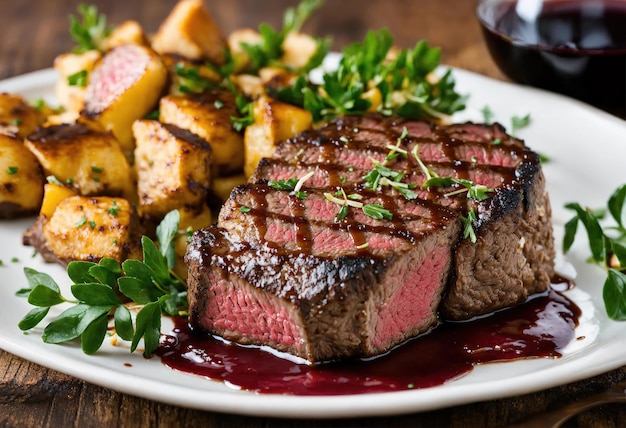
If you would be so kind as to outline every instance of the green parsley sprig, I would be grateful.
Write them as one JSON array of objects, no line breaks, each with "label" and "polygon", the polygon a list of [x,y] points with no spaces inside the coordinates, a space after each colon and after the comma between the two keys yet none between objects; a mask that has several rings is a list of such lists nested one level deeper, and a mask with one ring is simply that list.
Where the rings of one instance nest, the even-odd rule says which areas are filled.
[{"label": "green parsley sprig", "polygon": [[603,299],[608,316],[613,320],[626,321],[626,183],[616,189],[608,199],[607,207],[614,224],[609,226],[601,226],[601,220],[605,217],[606,210],[595,210],[584,208],[578,203],[569,203],[564,206],[568,209],[574,211],[575,216],[565,224],[565,232],[563,240],[563,251],[566,255],[574,242],[579,223],[583,225],[587,233],[591,255],[589,261],[602,267],[608,272],[603,288]]},{"label": "green parsley sprig", "polygon": [[344,49],[338,69],[323,76],[324,82],[320,85],[314,85],[303,76],[290,87],[280,90],[276,95],[280,100],[300,106],[312,112],[314,120],[326,120],[342,115],[363,113],[370,108],[371,102],[367,96],[367,92],[375,89],[380,91],[383,102],[379,109],[381,113],[388,115],[395,113],[403,117],[412,119],[423,118],[440,118],[465,108],[466,97],[455,92],[455,82],[449,69],[441,76],[436,78],[434,73],[440,62],[440,48],[429,47],[426,41],[419,41],[413,49],[392,51],[393,38],[387,29],[376,32],[369,32],[363,42],[352,44]]},{"label": "green parsley sprig", "polygon": [[[249,56],[251,63],[246,72],[256,74],[259,69],[272,65],[273,66],[285,67],[280,62],[283,52],[282,46],[288,34],[293,31],[299,31],[306,20],[317,10],[322,6],[324,0],[303,0],[297,7],[286,9],[283,20],[283,27],[279,32],[266,23],[261,24],[258,29],[261,36],[261,43],[257,44],[242,43],[242,47]],[[330,45],[329,39],[316,39],[318,46],[316,51],[302,71],[307,72],[320,65],[323,59],[328,52]]]},{"label": "green parsley sprig", "polygon": [[112,28],[106,25],[106,15],[98,13],[98,8],[94,5],[88,5],[82,4],[77,7],[79,17],[70,14],[69,18],[70,24],[70,33],[73,38],[77,44],[73,52],[80,53],[90,50],[102,50],[102,43],[110,33]]},{"label": "green parsley sprig", "polygon": [[[109,317],[113,315],[115,330],[118,336],[131,342],[131,352],[135,351],[139,343],[143,338],[145,355],[150,356],[158,348],[162,314],[177,315],[182,314],[187,305],[185,283],[173,271],[175,257],[173,241],[177,235],[179,222],[179,211],[171,211],[157,228],[158,246],[146,236],[142,237],[143,261],[128,259],[122,263],[110,258],[104,258],[98,263],[79,261],[70,262],[67,268],[68,275],[74,283],[71,287],[72,298],[64,298],[57,283],[47,274],[28,268],[23,269],[30,287],[19,290],[16,295],[28,298],[28,302],[35,306],[18,324],[19,328],[26,331],[35,327],[46,317],[51,307],[64,303],[73,305],[48,324],[43,330],[42,340],[47,343],[60,343],[79,339],[84,353],[93,354],[101,347],[108,329]],[[134,326],[131,314],[123,300],[127,299],[142,307],[137,314]]]}]

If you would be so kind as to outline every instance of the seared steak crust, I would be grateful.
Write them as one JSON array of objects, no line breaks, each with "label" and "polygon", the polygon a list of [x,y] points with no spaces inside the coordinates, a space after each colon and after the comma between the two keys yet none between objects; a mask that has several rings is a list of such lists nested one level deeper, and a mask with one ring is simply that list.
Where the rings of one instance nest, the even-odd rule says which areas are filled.
[{"label": "seared steak crust", "polygon": [[[240,343],[268,345],[312,361],[378,354],[403,341],[436,326],[440,313],[450,319],[463,320],[522,302],[531,294],[546,289],[552,274],[553,247],[549,206],[538,156],[517,139],[508,136],[500,125],[465,124],[442,126],[375,116],[346,116],[281,143],[272,159],[263,159],[249,183],[235,189],[221,211],[217,225],[195,233],[188,250],[190,321],[194,326]],[[386,162],[389,169],[404,173],[402,182],[416,185],[417,199],[405,199],[395,188],[385,187],[374,191],[364,188],[364,176],[373,169],[372,160],[383,162],[397,144],[408,154]],[[393,212],[392,220],[374,220],[353,206],[344,220],[337,217],[340,206],[327,200],[324,194],[361,194],[363,204],[378,204]],[[449,187],[420,187],[427,177],[419,161],[438,176],[468,180],[494,189],[483,202],[470,199],[457,183]],[[299,178],[312,171],[313,175],[304,183],[305,199],[267,185],[269,180]],[[463,238],[462,230],[471,209],[477,214],[473,226],[477,236],[475,244]]]}]

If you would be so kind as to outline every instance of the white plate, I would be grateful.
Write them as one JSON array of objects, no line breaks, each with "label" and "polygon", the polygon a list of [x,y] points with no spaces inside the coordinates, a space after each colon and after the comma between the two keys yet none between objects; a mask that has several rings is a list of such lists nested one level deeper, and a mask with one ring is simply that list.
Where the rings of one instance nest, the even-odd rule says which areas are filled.
[{"label": "white plate", "polygon": [[[39,328],[25,335],[17,327],[17,323],[30,308],[25,299],[14,296],[15,291],[27,285],[21,268],[28,266],[49,272],[65,287],[69,282],[61,266],[43,264],[31,249],[21,246],[21,234],[34,220],[0,221],[0,259],[5,263],[0,268],[0,348],[42,365],[118,391],[176,405],[207,410],[254,415],[321,418],[396,414],[414,412],[532,392],[592,376],[626,364],[626,323],[613,322],[606,317],[601,297],[603,271],[585,264],[587,249],[581,236],[568,258],[578,272],[578,287],[567,294],[583,308],[583,318],[577,334],[586,338],[568,349],[564,357],[555,360],[541,359],[480,366],[464,378],[434,388],[379,394],[307,397],[257,394],[236,390],[198,376],[175,372],[165,367],[157,357],[146,361],[139,353],[129,354],[127,349],[106,344],[96,356],[85,356],[75,344],[49,345],[41,341]],[[564,223],[571,215],[562,208],[565,202],[578,201],[593,207],[603,206],[615,186],[626,181],[626,122],[561,96],[496,81],[461,70],[456,70],[459,91],[471,94],[469,109],[459,119],[482,120],[480,109],[487,104],[496,114],[496,119],[507,125],[511,116],[532,113],[532,125],[520,133],[532,148],[552,159],[545,169],[554,212],[554,225],[559,247]],[[53,71],[45,70],[0,82],[0,91],[20,92],[30,99],[42,97],[53,100],[52,87],[56,77]]]}]

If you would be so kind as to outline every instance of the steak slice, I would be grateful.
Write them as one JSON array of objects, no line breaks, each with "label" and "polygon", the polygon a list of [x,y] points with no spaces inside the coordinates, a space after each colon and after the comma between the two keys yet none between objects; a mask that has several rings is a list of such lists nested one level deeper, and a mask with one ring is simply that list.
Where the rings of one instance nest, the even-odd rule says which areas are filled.
[{"label": "steak slice", "polygon": [[[553,270],[553,247],[549,204],[538,157],[519,140],[508,136],[501,126],[466,124],[440,126],[377,116],[346,116],[280,144],[273,158],[262,160],[249,184],[236,188],[222,209],[216,225],[195,233],[187,251],[190,324],[239,343],[267,345],[314,362],[346,357],[376,355],[437,325],[439,314],[454,320],[463,320],[525,301],[530,294],[547,289]],[[397,189],[387,186],[373,190],[364,187],[364,176],[373,169],[373,160],[383,163],[396,144],[409,155],[386,161],[387,168],[403,173],[402,183],[415,185],[416,198],[406,199]],[[461,185],[422,188],[427,173],[411,152],[416,152],[431,174],[465,180],[494,189],[481,202],[468,198]],[[362,204],[379,204],[392,213],[393,219],[373,219],[354,206],[345,218],[337,218],[341,207],[324,195],[358,195]],[[308,177],[302,188],[307,197],[271,187],[268,181]],[[476,233],[476,243],[462,237],[471,210],[477,217],[471,224]]]},{"label": "steak slice", "polygon": [[372,194],[365,197],[363,203],[379,203],[394,210],[394,220],[376,220],[355,209],[345,220],[337,221],[338,206],[324,197],[321,190],[307,189],[307,198],[301,199],[287,192],[273,189],[264,183],[242,185],[234,191],[221,212],[218,225],[195,233],[188,250],[190,322],[195,326],[239,343],[267,345],[314,362],[359,355],[376,355],[409,338],[429,330],[437,324],[437,311],[450,270],[452,249],[459,237],[460,221],[457,213],[425,200],[399,200]]}]

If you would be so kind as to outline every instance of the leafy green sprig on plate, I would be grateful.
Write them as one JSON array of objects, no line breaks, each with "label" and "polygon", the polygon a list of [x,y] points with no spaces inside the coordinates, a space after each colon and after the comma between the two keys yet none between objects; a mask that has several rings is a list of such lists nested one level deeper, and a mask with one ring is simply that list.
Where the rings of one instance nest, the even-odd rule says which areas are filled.
[{"label": "leafy green sprig on plate", "polygon": [[[171,211],[157,228],[158,247],[149,237],[142,237],[143,261],[128,259],[122,263],[110,258],[104,258],[98,263],[79,261],[70,262],[67,268],[68,275],[74,283],[71,287],[72,298],[66,298],[53,278],[47,274],[28,268],[23,269],[30,287],[18,291],[16,295],[27,297],[29,303],[35,306],[19,323],[19,328],[26,331],[35,327],[46,317],[51,307],[64,303],[72,304],[43,329],[42,340],[47,343],[60,343],[79,339],[84,353],[93,355],[101,346],[108,330],[109,316],[113,315],[115,330],[119,337],[131,342],[130,352],[135,351],[142,338],[144,343],[144,354],[149,357],[158,347],[160,335],[162,314],[175,315],[183,314],[187,305],[185,282],[172,271],[175,260],[173,241],[178,231],[179,211]],[[136,316],[135,325],[125,299],[141,307]]]},{"label": "leafy green sprig on plate", "polygon": [[584,208],[578,203],[569,203],[564,206],[568,209],[574,211],[575,216],[565,224],[565,232],[563,242],[563,250],[566,254],[574,243],[579,223],[583,225],[587,233],[591,255],[589,261],[602,267],[608,272],[603,288],[603,299],[608,316],[612,319],[626,322],[626,183],[616,189],[608,199],[607,208],[615,224],[610,226],[603,226],[600,221],[605,217],[606,211]]}]

